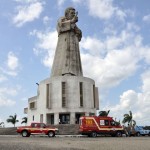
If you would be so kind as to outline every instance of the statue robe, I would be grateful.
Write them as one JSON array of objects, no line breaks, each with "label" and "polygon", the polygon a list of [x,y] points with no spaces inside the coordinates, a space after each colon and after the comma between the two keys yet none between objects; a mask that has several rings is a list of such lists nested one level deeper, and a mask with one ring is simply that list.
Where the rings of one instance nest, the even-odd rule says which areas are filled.
[{"label": "statue robe", "polygon": [[[75,75],[73,76],[83,76],[82,69],[81,61],[80,57],[79,44],[80,39],[81,41],[82,34],[81,30],[76,26],[76,24],[71,23],[69,19],[68,21],[65,17],[63,17],[58,20],[57,28],[58,34],[58,40],[53,63],[51,74],[52,78],[54,76]],[[52,40],[51,42],[53,42]]]}]

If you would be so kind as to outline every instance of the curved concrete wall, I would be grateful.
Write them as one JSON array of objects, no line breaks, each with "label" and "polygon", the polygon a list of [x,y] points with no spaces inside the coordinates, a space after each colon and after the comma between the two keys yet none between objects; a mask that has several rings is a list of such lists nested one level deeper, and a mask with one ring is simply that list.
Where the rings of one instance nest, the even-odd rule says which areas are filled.
[{"label": "curved concrete wall", "polygon": [[[85,115],[89,115],[89,113],[94,113],[96,112],[96,108],[94,100],[94,92],[93,88],[95,88],[95,81],[89,78],[77,76],[57,76],[59,77],[54,77],[46,79],[40,82],[38,89],[37,96],[33,101],[33,98],[29,99],[29,104],[31,100],[33,103],[35,100],[35,104],[36,108],[32,109],[28,108],[28,122],[32,122],[33,120],[39,122],[40,120],[40,115],[42,114],[43,116],[42,121],[47,123],[47,119],[45,115],[54,113],[54,123],[57,124],[59,123],[59,114],[62,113],[69,113],[71,117],[71,122],[73,125],[75,118],[75,113],[85,113]],[[66,105],[64,108],[62,105],[62,82],[66,83],[65,84],[65,95]],[[80,83],[82,83],[83,101],[83,106],[81,106],[80,101]]]}]

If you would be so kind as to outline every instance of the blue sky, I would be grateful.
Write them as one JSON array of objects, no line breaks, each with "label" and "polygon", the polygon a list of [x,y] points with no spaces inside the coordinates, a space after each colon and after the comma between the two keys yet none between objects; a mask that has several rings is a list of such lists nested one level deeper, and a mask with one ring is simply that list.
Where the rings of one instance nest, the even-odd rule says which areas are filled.
[{"label": "blue sky", "polygon": [[51,67],[57,42],[57,38],[56,25],[58,18],[64,15],[64,10],[69,6],[73,6],[78,12],[79,20],[77,24],[82,31],[83,36],[80,45],[80,50],[84,76],[94,79],[97,87],[99,87],[100,110],[110,110],[110,115],[122,121],[123,115],[131,110],[133,114],[133,118],[137,123],[139,125],[150,125],[150,69],[150,27],[150,0],[126,0],[122,1],[118,0],[1,0],[0,3],[0,122],[4,121],[6,126],[13,126],[6,123],[6,119],[11,115],[17,114],[20,121],[24,117],[23,110],[27,106],[28,98],[36,95],[37,91],[37,87],[36,83],[49,77],[51,72]]}]

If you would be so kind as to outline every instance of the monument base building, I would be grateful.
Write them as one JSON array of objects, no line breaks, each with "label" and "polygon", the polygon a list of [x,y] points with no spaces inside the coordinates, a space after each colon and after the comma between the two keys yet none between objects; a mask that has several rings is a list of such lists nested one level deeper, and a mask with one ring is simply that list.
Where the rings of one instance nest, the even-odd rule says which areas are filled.
[{"label": "monument base building", "polygon": [[26,112],[28,115],[28,123],[34,122],[43,122],[49,124],[74,124],[79,123],[79,120],[80,116],[84,115],[88,116],[91,115],[95,115],[96,111],[99,107],[98,90],[97,86],[95,88],[95,83],[92,79],[84,77],[74,76],[59,76],[50,78],[44,80],[39,83],[37,92],[37,96],[36,96],[29,98],[28,103],[28,107]]},{"label": "monument base building", "polygon": [[77,27],[76,23],[78,20],[77,14],[74,8],[70,7],[65,10],[65,16],[60,18],[57,23],[58,39],[55,55],[51,72],[51,77],[47,79],[40,82],[38,86],[37,96],[28,99],[28,108],[25,108],[25,111],[28,115],[28,124],[34,121],[37,122],[43,122],[49,124],[74,124],[79,122],[80,116],[85,115],[87,116],[96,114],[96,109],[99,109],[98,89],[95,85],[94,80],[83,76],[79,47],[79,43],[82,37],[82,31]]}]

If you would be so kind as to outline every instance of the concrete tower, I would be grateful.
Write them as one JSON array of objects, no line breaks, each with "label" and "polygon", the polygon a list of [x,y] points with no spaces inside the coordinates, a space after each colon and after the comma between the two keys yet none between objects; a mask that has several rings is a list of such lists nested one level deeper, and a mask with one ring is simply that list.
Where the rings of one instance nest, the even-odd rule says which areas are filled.
[{"label": "concrete tower", "polygon": [[25,108],[25,111],[28,115],[28,123],[35,121],[40,122],[44,122],[48,124],[74,124],[79,122],[79,117],[83,115],[95,115],[97,109],[99,109],[98,89],[95,85],[94,80],[83,76],[79,47],[79,43],[82,37],[82,31],[77,27],[76,23],[78,20],[77,12],[75,12],[75,8],[70,7],[65,10],[65,16],[60,18],[57,23],[58,39],[57,45],[50,78],[44,80],[39,83],[38,88],[37,96],[29,98],[28,103],[28,108]]}]

